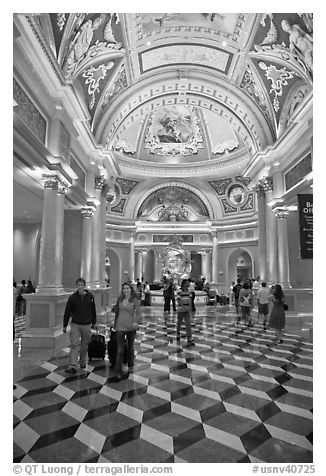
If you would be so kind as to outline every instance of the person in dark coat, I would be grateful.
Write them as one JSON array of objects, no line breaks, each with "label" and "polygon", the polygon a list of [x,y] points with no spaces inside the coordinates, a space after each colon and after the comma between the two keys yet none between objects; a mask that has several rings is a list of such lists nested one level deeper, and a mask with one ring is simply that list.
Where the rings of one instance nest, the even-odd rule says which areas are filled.
[{"label": "person in dark coat", "polygon": [[170,304],[172,300],[173,311],[176,312],[176,306],[174,290],[174,285],[172,277],[171,279],[166,280],[164,283],[163,289],[164,289],[163,293],[164,301],[164,312],[170,312]]},{"label": "person in dark coat", "polygon": [[63,321],[63,332],[66,333],[67,326],[70,319],[71,319],[70,333],[70,346],[69,365],[65,372],[70,373],[76,373],[78,365],[78,355],[79,357],[79,364],[81,369],[86,368],[86,360],[88,347],[91,337],[91,328],[94,328],[96,324],[96,309],[93,295],[85,287],[87,282],[82,278],[78,278],[76,282],[77,290],[68,299],[65,310]]}]

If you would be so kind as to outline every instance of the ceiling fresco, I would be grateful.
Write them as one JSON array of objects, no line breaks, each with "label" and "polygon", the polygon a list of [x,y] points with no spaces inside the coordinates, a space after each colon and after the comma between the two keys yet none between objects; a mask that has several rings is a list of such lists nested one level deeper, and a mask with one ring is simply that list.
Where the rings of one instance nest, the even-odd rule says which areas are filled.
[{"label": "ceiling fresco", "polygon": [[108,154],[117,167],[135,167],[136,172],[143,170],[141,164],[173,164],[182,168],[188,163],[209,164],[216,177],[224,175],[223,167],[240,162],[244,168],[254,154],[275,142],[290,124],[290,116],[312,91],[313,65],[313,16],[307,13],[57,13],[26,15],[23,19],[42,47],[64,88],[70,89],[84,109],[87,118],[85,124],[97,148]]}]

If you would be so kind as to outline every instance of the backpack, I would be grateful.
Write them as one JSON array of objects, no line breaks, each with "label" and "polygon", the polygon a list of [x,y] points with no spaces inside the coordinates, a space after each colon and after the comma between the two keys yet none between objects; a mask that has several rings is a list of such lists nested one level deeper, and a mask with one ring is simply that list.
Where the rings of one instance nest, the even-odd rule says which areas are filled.
[{"label": "backpack", "polygon": [[248,295],[242,295],[241,300],[241,302],[243,305],[248,307],[251,306],[251,298],[250,294],[246,294]]}]

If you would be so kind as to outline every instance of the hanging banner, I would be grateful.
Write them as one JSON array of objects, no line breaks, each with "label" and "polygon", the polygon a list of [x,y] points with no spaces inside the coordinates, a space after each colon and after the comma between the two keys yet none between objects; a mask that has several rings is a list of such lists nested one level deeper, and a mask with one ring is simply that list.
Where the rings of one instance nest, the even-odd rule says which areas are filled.
[{"label": "hanging banner", "polygon": [[299,221],[300,239],[300,243],[301,259],[313,259],[313,194],[298,194],[298,207]]}]

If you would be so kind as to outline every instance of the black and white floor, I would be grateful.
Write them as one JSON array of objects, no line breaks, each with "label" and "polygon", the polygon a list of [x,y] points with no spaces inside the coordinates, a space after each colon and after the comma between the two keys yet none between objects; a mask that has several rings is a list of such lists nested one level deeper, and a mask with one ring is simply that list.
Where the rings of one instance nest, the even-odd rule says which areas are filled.
[{"label": "black and white floor", "polygon": [[[313,461],[312,431],[313,381],[313,347],[311,334],[305,334],[286,328],[283,344],[274,343],[274,332],[255,320],[254,327],[234,326],[235,315],[233,306],[203,307],[194,317],[192,325],[195,346],[188,348],[186,339],[176,342],[176,314],[164,315],[161,309],[142,308],[143,320],[136,335],[136,356],[134,373],[120,382],[113,382],[114,373],[108,361],[93,361],[75,375],[65,373],[69,348],[64,349],[54,358],[43,360],[25,369],[15,381],[14,400],[14,462],[37,463],[71,462],[152,463],[186,462],[225,463],[265,462],[276,463],[305,463]],[[15,348],[19,348],[19,332],[23,331],[24,321],[21,317],[21,323],[17,322]],[[14,357],[18,366],[20,357],[17,350]]]}]

